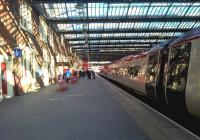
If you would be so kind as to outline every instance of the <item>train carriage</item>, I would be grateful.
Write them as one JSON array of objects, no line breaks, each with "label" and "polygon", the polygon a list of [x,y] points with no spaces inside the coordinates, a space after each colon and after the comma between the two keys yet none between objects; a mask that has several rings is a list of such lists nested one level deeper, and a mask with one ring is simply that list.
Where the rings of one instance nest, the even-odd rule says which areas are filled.
[{"label": "train carriage", "polygon": [[161,43],[155,46],[150,50],[144,53],[137,55],[133,56],[129,56],[115,62],[107,67],[112,67],[112,71],[106,71],[106,77],[113,80],[125,85],[126,86],[133,89],[138,93],[149,97],[155,100],[159,103],[165,103],[179,109],[187,109],[189,113],[194,115],[200,117],[200,78],[200,59],[199,61],[200,53],[200,28],[190,31],[177,38],[172,39]]},{"label": "train carriage", "polygon": [[190,113],[197,116],[200,116],[200,62],[200,29],[194,29],[186,33],[173,42],[170,47],[170,53],[168,63],[169,66],[167,79],[166,86],[166,96],[169,103],[172,102],[172,103],[176,102],[178,104],[176,105],[181,105],[185,106]]}]

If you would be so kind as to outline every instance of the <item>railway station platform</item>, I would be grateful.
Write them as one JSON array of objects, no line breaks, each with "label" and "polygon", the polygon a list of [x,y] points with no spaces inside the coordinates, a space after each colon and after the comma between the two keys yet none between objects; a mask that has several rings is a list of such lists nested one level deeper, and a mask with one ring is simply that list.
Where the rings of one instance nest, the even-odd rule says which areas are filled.
[{"label": "railway station platform", "polygon": [[26,94],[22,96],[15,97],[9,100],[3,100],[0,104],[0,140],[180,140],[192,140],[199,139],[179,127],[140,102],[139,101],[111,83],[100,77],[97,75],[95,80],[81,79],[75,84],[70,84],[67,90],[63,92],[57,92],[58,85],[55,84],[41,89],[30,94]]}]

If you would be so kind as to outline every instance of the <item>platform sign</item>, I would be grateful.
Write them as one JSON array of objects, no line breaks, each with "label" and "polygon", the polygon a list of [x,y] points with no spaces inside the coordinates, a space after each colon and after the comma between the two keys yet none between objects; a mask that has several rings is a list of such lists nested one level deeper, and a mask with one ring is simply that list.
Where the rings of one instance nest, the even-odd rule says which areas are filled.
[{"label": "platform sign", "polygon": [[22,57],[22,49],[18,48],[14,48],[14,53],[15,57]]}]

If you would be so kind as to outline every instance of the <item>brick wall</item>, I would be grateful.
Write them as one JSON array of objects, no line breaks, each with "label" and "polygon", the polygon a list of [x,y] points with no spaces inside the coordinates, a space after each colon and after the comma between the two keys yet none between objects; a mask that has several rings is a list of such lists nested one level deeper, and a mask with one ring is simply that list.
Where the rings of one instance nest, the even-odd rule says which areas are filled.
[{"label": "brick wall", "polygon": [[[51,46],[49,42],[45,42],[41,37],[40,33],[39,32],[39,27],[40,23],[39,20],[39,16],[33,9],[32,11],[32,15],[33,31],[34,32],[30,33],[23,29],[20,25],[20,9],[19,11],[20,4],[20,0],[0,0],[0,55],[2,55],[4,60],[0,60],[2,62],[6,61],[4,62],[12,61],[11,66],[8,70],[12,71],[13,73],[12,77],[16,79],[16,78],[23,78],[25,77],[20,74],[19,66],[23,66],[22,67],[21,73],[25,73],[26,75],[26,70],[24,70],[24,62],[29,61],[31,61],[27,59],[27,60],[19,58],[15,58],[14,54],[13,53],[14,48],[21,45],[23,46],[27,46],[32,50],[30,51],[34,50],[35,54],[34,58],[37,66],[40,68],[44,68],[43,63],[44,63],[43,56],[43,49],[47,50],[49,54],[55,58],[55,52],[58,53],[62,54],[66,56],[67,54],[64,46],[61,46],[61,40],[60,35],[55,32],[53,28],[52,30],[54,31],[53,36],[54,43],[54,47]],[[30,82],[26,85],[22,83],[17,88],[16,85],[16,80],[13,86],[15,91],[13,92],[17,92],[15,90],[18,90],[19,93],[14,93],[16,95],[20,94],[23,92],[28,92],[27,87],[34,83]],[[30,62],[30,65],[32,65],[32,62]],[[34,78],[34,72],[32,75],[33,75]],[[7,60],[10,59],[11,57],[11,60]],[[18,80],[19,83],[19,79]]]}]

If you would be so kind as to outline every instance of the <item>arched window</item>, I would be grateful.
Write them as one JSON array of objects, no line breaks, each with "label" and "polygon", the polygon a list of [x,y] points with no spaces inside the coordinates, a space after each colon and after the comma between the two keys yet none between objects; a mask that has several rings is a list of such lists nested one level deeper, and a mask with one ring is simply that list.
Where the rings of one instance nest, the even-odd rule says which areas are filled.
[{"label": "arched window", "polygon": [[20,23],[21,27],[28,31],[32,33],[32,9],[29,3],[25,0],[21,0],[20,5]]}]

